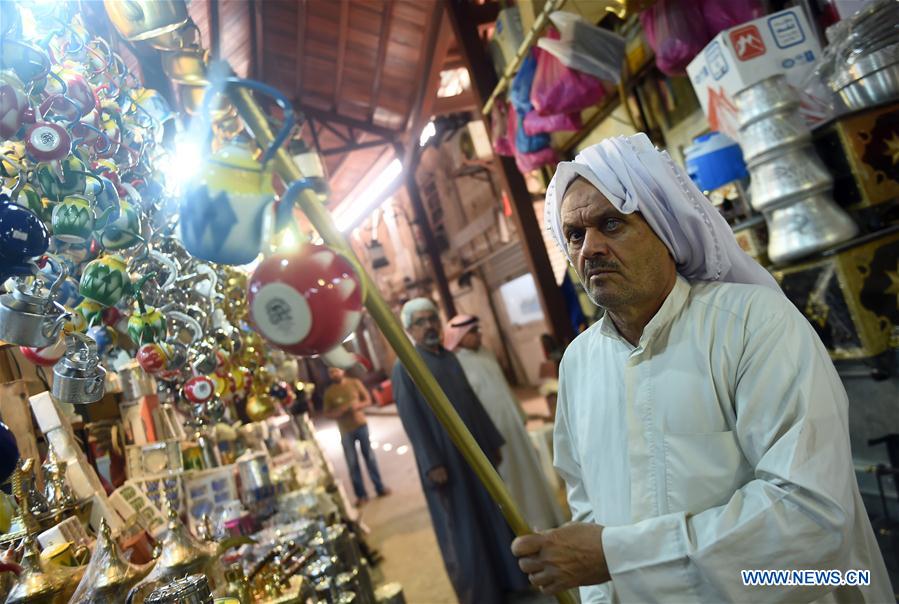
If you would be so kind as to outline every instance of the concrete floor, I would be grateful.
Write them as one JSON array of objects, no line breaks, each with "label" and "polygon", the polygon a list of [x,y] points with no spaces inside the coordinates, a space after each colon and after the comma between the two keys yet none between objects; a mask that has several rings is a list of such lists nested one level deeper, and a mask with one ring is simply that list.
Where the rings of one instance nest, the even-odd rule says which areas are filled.
[{"label": "concrete floor", "polygon": [[[406,600],[410,604],[453,604],[457,601],[446,573],[436,541],[415,465],[415,460],[408,440],[393,406],[373,410],[368,418],[371,442],[377,456],[383,481],[393,492],[389,497],[372,499],[360,509],[361,521],[370,531],[367,537],[368,543],[385,557],[376,572],[376,583],[396,581],[402,584]],[[354,499],[337,427],[332,420],[318,417],[315,421],[318,442],[333,465],[337,479],[341,481],[350,501]],[[545,413],[546,406],[542,399],[530,393],[523,393],[524,407],[528,413],[538,415]],[[531,596],[515,598],[514,604],[549,604],[556,600],[536,593]],[[364,468],[363,473],[369,495],[373,497],[374,490]]]}]

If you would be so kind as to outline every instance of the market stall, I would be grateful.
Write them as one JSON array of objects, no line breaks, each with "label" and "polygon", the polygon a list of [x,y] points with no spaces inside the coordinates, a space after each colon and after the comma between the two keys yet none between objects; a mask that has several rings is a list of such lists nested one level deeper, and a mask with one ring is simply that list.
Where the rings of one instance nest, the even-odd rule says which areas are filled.
[{"label": "market stall", "polygon": [[[4,467],[0,539],[5,549],[0,587],[5,602],[207,602],[353,602],[403,602],[399,584],[376,585],[376,558],[317,444],[307,415],[286,412],[307,384],[281,382],[275,377],[285,354],[321,354],[338,366],[356,362],[339,345],[359,321],[365,286],[351,260],[327,247],[308,244],[298,250],[275,233],[291,227],[293,202],[304,193],[317,204],[318,181],[304,177],[292,162],[274,212],[273,164],[284,167],[283,156],[274,157],[296,119],[280,93],[260,83],[232,77],[226,64],[212,87],[183,2],[106,3],[111,21],[126,40],[152,42],[181,88],[178,112],[140,80],[133,55],[115,39],[99,37],[74,3],[3,3],[0,77],[3,193],[0,199],[0,256],[5,292],[0,299],[0,409]],[[275,99],[279,135],[274,135],[250,90]],[[193,153],[178,153],[170,141],[173,133],[191,127]],[[251,113],[249,132],[238,118],[238,109]]]}]

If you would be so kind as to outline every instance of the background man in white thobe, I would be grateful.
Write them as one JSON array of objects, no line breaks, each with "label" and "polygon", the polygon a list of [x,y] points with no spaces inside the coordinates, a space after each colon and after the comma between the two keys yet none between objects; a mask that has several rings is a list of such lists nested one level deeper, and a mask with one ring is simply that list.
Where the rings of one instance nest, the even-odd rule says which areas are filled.
[{"label": "background man in white thobe", "polygon": [[560,507],[545,477],[536,450],[525,428],[526,417],[508,384],[501,368],[493,353],[483,347],[478,317],[470,315],[459,315],[448,322],[445,332],[444,343],[447,349],[455,353],[472,388],[505,441],[501,450],[502,460],[497,469],[529,525],[533,528],[545,529],[559,526],[564,520]]},{"label": "background man in white thobe", "polygon": [[[893,592],[856,483],[849,445],[846,393],[826,351],[808,323],[765,271],[740,251],[725,221],[675,164],[642,134],[606,140],[585,150],[572,162],[561,162],[547,192],[547,222],[573,264],[592,301],[605,310],[605,317],[575,339],[562,358],[554,462],[566,482],[575,523],[515,540],[512,549],[533,584],[550,593],[580,585],[583,602],[895,602]],[[743,586],[741,569],[869,569],[871,586]]]}]

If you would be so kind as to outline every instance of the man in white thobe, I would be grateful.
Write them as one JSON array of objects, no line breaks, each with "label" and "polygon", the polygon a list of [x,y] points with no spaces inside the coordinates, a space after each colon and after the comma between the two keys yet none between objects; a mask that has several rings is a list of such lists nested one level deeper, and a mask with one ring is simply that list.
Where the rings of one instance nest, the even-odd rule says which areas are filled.
[{"label": "man in white thobe", "polygon": [[501,450],[502,460],[496,468],[531,528],[545,529],[556,527],[565,522],[560,507],[545,477],[536,450],[525,428],[526,418],[509,386],[494,354],[483,347],[478,317],[470,315],[458,315],[450,320],[445,331],[444,344],[447,349],[455,353],[472,388],[505,441]]},{"label": "man in white thobe", "polygon": [[[558,412],[554,435],[556,467],[566,481],[574,522],[558,529],[516,539],[512,549],[533,584],[550,593],[579,586],[583,602],[892,602],[896,601],[856,483],[849,443],[846,394],[828,354],[806,320],[783,295],[771,277],[740,250],[725,222],[666,153],[657,151],[643,134],[606,140],[583,151],[573,162],[561,162],[547,192],[547,221],[594,303],[606,310],[603,319],[576,338],[565,353],[561,366]],[[740,570],[868,570],[871,585],[745,585]]]}]

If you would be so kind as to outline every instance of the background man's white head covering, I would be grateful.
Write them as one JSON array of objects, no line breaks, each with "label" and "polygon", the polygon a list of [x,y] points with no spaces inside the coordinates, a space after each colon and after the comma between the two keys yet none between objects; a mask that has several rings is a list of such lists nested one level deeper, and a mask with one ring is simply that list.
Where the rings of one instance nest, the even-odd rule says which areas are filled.
[{"label": "background man's white head covering", "polygon": [[473,315],[461,314],[449,320],[444,331],[444,347],[451,351],[455,351],[458,347],[466,334],[479,325],[479,318]]},{"label": "background man's white head covering", "polygon": [[438,310],[435,304],[429,299],[422,297],[418,297],[410,300],[403,305],[401,312],[401,320],[404,328],[409,329],[412,324],[412,317],[415,312],[432,311],[438,314]]},{"label": "background man's white head covering", "polygon": [[563,252],[569,256],[561,225],[561,204],[566,190],[578,176],[583,177],[601,192],[619,212],[629,214],[638,211],[671,253],[680,274],[690,280],[721,281],[761,285],[781,291],[776,281],[766,270],[740,248],[729,225],[680,167],[674,163],[667,152],[657,150],[643,132],[635,135],[610,138],[585,149],[570,162],[560,162],[547,190],[545,208],[546,223]]}]

